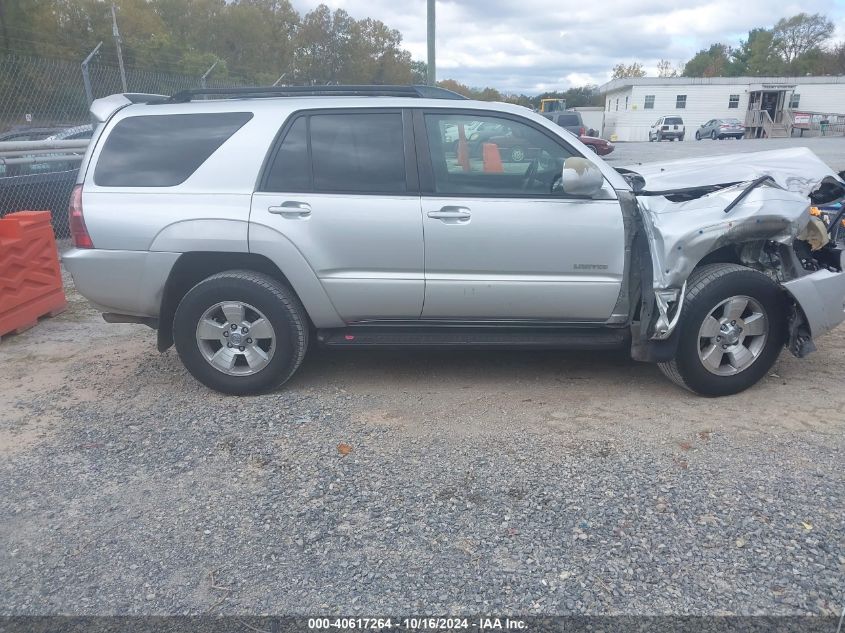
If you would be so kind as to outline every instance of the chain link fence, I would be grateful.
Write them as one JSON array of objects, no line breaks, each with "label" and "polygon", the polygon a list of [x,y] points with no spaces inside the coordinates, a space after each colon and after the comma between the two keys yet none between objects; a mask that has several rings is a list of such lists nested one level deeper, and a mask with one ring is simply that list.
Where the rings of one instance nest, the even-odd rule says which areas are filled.
[{"label": "chain link fence", "polygon": [[[92,130],[81,60],[77,62],[15,55],[0,55],[0,216],[19,210],[51,210],[57,239],[69,237],[67,210],[70,195],[85,146],[55,152],[37,151],[27,152],[28,142],[52,139],[82,139],[90,137]],[[126,91],[170,95],[182,90],[201,87],[203,80],[199,77],[141,69],[126,68]],[[92,61],[87,68],[92,99],[124,92],[119,67]],[[208,78],[204,84],[210,88],[237,87],[245,82]]]}]

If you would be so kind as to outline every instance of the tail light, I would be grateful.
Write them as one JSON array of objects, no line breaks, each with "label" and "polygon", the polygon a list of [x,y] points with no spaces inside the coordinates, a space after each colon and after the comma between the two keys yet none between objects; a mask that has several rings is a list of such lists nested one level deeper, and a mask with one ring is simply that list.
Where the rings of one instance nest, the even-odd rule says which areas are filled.
[{"label": "tail light", "polygon": [[69,224],[71,234],[76,248],[95,248],[86,227],[83,214],[82,201],[82,185],[76,185],[73,189],[71,194],[68,212]]}]

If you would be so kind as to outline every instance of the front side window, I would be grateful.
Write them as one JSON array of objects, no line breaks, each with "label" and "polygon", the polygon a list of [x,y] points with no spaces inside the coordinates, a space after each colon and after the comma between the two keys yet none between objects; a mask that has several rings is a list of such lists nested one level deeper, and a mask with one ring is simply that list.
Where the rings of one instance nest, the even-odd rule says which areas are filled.
[{"label": "front side window", "polygon": [[677,95],[676,98],[676,109],[685,109],[686,105],[687,95]]},{"label": "front side window", "polygon": [[653,109],[654,107],[655,99],[655,95],[647,95],[645,96],[644,105],[644,109]]},{"label": "front side window", "polygon": [[113,187],[119,186],[134,187],[166,187],[178,185],[188,179],[214,152],[252,117],[252,112],[227,112],[168,115],[151,115],[128,117],[118,122],[108,136],[98,159],[94,174],[94,181],[98,186]]},{"label": "front side window", "polygon": [[[549,136],[527,124],[512,120],[471,114],[425,114],[425,121],[434,179],[435,193],[443,194],[488,195],[492,196],[525,195],[546,197],[553,194],[565,159],[575,154]],[[476,130],[470,134],[465,130]]]},{"label": "front side window", "polygon": [[314,192],[333,193],[406,193],[403,127],[401,112],[342,112],[327,114],[320,113],[299,116],[289,128],[271,161],[262,189],[268,191]]},{"label": "front side window", "polygon": [[728,105],[729,109],[738,109],[739,105],[739,103],[740,95],[736,94],[734,95],[730,95],[729,98],[729,103]]}]

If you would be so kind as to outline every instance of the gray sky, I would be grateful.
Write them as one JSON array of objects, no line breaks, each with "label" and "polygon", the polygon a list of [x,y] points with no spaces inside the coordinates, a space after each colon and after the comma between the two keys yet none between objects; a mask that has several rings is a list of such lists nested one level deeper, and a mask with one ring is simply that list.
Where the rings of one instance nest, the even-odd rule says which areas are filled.
[{"label": "gray sky", "polygon": [[[602,83],[609,78],[611,67],[619,62],[641,61],[650,74],[656,74],[656,62],[663,57],[678,65],[714,41],[736,45],[752,27],[770,26],[779,18],[802,12],[827,14],[837,24],[837,38],[845,37],[845,0],[811,0],[776,2],[769,0],[615,0],[571,1],[549,0],[442,0],[437,3],[437,49],[438,79],[452,78],[474,87],[492,86],[505,91],[532,93],[592,83]],[[426,58],[426,0],[324,0],[332,9],[343,8],[355,18],[373,17],[401,31],[405,48],[418,60]],[[316,7],[317,0],[293,0],[294,6],[303,13]]]}]

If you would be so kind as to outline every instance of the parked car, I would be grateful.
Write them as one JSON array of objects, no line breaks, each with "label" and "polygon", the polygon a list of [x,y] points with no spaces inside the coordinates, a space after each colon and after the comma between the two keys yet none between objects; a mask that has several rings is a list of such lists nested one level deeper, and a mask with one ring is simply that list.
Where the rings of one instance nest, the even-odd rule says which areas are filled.
[{"label": "parked car", "polygon": [[720,119],[711,119],[699,127],[695,134],[695,139],[700,140],[704,138],[718,139],[731,138],[742,139],[745,133],[744,125],[737,118],[722,118]]},{"label": "parked car", "polygon": [[[448,91],[422,87],[321,87],[243,89],[212,100],[213,90],[188,91],[169,98],[116,95],[95,101],[91,110],[100,122],[72,193],[69,216],[75,247],[62,256],[77,288],[113,322],[143,323],[157,329],[159,351],[174,345],[188,371],[208,387],[234,395],[273,390],[290,378],[300,365],[311,340],[330,348],[395,347],[627,349],[636,360],[658,363],[668,378],[697,393],[712,396],[737,393],[766,376],[784,346],[799,358],[812,351],[820,336],[844,320],[845,278],[842,267],[844,242],[833,241],[822,219],[810,217],[809,206],[845,197],[845,182],[806,148],[669,162],[616,170],[545,117],[514,105],[466,100]],[[446,123],[464,125],[478,120],[499,124],[525,140],[534,155],[526,162],[459,160],[442,134]]]},{"label": "parked car", "polygon": [[64,129],[44,139],[45,140],[69,140],[90,139],[93,134],[93,126],[90,124],[85,124]]},{"label": "parked car", "polygon": [[576,111],[544,112],[543,116],[547,118],[553,122],[576,136],[585,136],[587,132],[581,116],[580,112]]},{"label": "parked car", "polygon": [[597,137],[587,136],[580,136],[579,140],[595,153],[601,156],[607,155],[614,151],[615,147],[611,142]]},{"label": "parked car", "polygon": [[678,116],[664,116],[657,120],[655,124],[651,126],[648,134],[648,138],[650,142],[668,139],[673,141],[677,139],[683,142],[685,134],[685,126],[682,118]]},{"label": "parked car", "polygon": [[44,128],[32,127],[21,127],[0,132],[0,142],[23,141],[43,140],[52,135],[62,131],[63,128],[51,127]]}]

